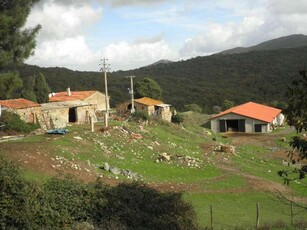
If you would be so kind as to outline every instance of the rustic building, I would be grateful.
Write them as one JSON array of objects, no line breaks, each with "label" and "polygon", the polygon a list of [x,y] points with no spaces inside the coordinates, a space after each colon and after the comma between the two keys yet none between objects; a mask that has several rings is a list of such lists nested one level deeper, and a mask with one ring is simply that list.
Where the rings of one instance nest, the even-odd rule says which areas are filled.
[{"label": "rustic building", "polygon": [[134,101],[135,111],[142,111],[146,113],[147,115],[152,116],[156,116],[162,119],[162,120],[169,121],[170,123],[172,114],[170,107],[171,109],[171,105],[167,104],[165,104],[161,101],[153,99],[146,97],[142,97],[144,98],[136,99]]},{"label": "rustic building", "polygon": [[211,129],[215,132],[248,132],[246,133],[259,132],[264,133],[272,131],[276,125],[281,125],[281,121],[285,117],[281,114],[281,110],[271,107],[251,102],[247,103],[233,107],[216,115],[211,118]]},{"label": "rustic building", "polygon": [[76,123],[81,124],[90,123],[91,118],[95,123],[97,120],[96,112],[101,111],[106,111],[106,101],[105,95],[97,91],[70,91],[70,88],[67,88],[67,91],[63,92],[53,93],[49,96],[49,103],[42,104],[42,115],[40,118],[40,123],[43,123],[46,129],[50,129],[65,128],[68,123]]},{"label": "rustic building", "polygon": [[38,121],[38,117],[40,116],[41,112],[41,105],[26,99],[20,98],[19,99],[1,100],[0,101],[0,111],[1,109],[0,115],[1,117],[1,112],[5,110],[18,114],[22,120],[28,123],[37,123]]}]

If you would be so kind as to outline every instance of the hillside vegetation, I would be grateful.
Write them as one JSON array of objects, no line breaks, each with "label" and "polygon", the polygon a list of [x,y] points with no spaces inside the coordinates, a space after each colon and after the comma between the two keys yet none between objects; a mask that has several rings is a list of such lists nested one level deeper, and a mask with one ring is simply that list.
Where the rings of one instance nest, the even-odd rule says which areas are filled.
[{"label": "hillside vegetation", "polygon": [[[290,217],[284,214],[290,212],[290,204],[279,201],[278,194],[303,203],[307,202],[306,197],[301,197],[303,190],[302,186],[294,182],[288,187],[282,184],[281,178],[277,175],[277,171],[288,168],[281,165],[282,159],[287,160],[284,150],[289,150],[288,143],[281,141],[282,136],[288,139],[296,133],[287,128],[277,130],[270,134],[239,134],[217,135],[202,127],[208,120],[208,116],[186,112],[183,125],[169,124],[151,120],[147,126],[130,121],[114,121],[110,122],[111,129],[107,132],[101,132],[102,124],[96,124],[96,132],[92,133],[88,125],[77,125],[69,126],[67,135],[46,135],[30,136],[22,139],[0,142],[0,152],[9,159],[19,164],[23,171],[24,178],[31,181],[39,181],[43,183],[53,176],[68,173],[85,182],[93,182],[98,176],[105,184],[114,185],[124,182],[140,181],[151,187],[165,192],[169,191],[183,192],[184,199],[192,204],[197,214],[200,227],[210,226],[210,215],[209,206],[213,204],[214,212],[214,224],[217,229],[244,229],[253,228],[255,221],[256,205],[259,201],[261,208],[261,226],[279,225],[281,230],[290,224]],[[236,146],[236,154],[224,153],[218,150],[220,143]],[[295,224],[301,223],[307,215],[299,207],[295,207]]]},{"label": "hillside vegetation", "polygon": [[295,48],[305,46],[307,46],[307,36],[302,34],[294,34],[296,35],[291,35],[274,39],[264,42],[261,43],[257,45],[249,47],[238,47],[220,52],[220,53],[217,54],[230,54],[248,52],[252,51],[269,50],[273,50],[285,48]]},{"label": "hillside vegetation", "polygon": [[[125,76],[136,75],[135,81],[148,77],[156,80],[163,90],[164,101],[171,104],[178,109],[182,110],[186,104],[190,104],[195,103],[201,106],[205,112],[211,112],[214,105],[221,105],[225,99],[233,101],[237,104],[250,101],[270,104],[274,100],[281,101],[285,101],[284,90],[285,86],[291,77],[296,75],[298,70],[307,65],[307,46],[305,47],[267,51],[255,51],[247,53],[227,55],[215,55],[204,57],[199,57],[184,61],[165,64],[160,64],[129,71],[120,71],[109,73],[109,91],[112,106],[125,101],[129,100],[130,96],[127,89],[130,87],[130,82],[123,77]],[[36,66],[31,66],[25,65],[18,68],[20,74],[24,80],[31,75],[41,72],[45,75],[47,81],[52,91],[56,92],[65,90],[68,85],[73,90],[104,90],[103,81],[103,74],[98,72],[85,72],[73,71],[63,68],[40,68]]]}]

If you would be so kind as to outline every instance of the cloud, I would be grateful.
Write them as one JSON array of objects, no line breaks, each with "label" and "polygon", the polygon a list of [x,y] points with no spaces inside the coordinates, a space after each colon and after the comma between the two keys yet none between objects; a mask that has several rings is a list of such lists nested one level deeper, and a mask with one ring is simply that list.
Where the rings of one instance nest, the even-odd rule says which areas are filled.
[{"label": "cloud", "polygon": [[[95,56],[88,47],[83,36],[77,36],[75,37],[67,38],[60,40],[45,41],[39,44],[35,52],[35,56],[31,57],[28,61],[28,63],[38,65],[43,67],[54,66],[64,66],[73,69],[86,70],[88,64],[91,64]],[[95,61],[98,63],[99,58]]]},{"label": "cloud", "polygon": [[[78,4],[77,5],[75,1],[74,4],[67,6],[61,4],[50,0],[46,1],[46,0],[40,4],[36,5],[32,10],[27,22],[26,26],[32,26],[38,23],[42,25],[42,29],[39,34],[39,39],[44,40],[57,39],[61,39],[82,34],[84,30],[94,23],[101,19],[102,15],[102,8],[95,9],[89,4]],[[66,2],[65,0],[60,2]],[[82,1],[78,1],[81,3]]]},{"label": "cloud", "polygon": [[128,0],[108,0],[107,2],[111,4],[114,7],[132,6],[147,6],[156,5],[165,2],[169,2],[169,0]]},{"label": "cloud", "polygon": [[178,54],[172,50],[169,46],[165,41],[161,40],[161,41],[154,42],[128,43],[124,41],[115,44],[111,44],[106,47],[102,52],[109,60],[112,70],[117,69],[126,70],[130,69],[137,68],[153,63],[161,59],[168,59],[173,60],[178,58]]},{"label": "cloud", "polygon": [[[240,20],[221,23],[211,22],[203,25],[205,29],[197,35],[186,40],[180,51],[181,57],[198,56],[206,55],[239,46],[251,46],[270,39],[297,33],[307,33],[307,27],[303,24],[307,19],[307,2],[303,0],[289,2],[286,0],[268,0],[266,1],[260,1],[261,5],[251,5],[251,3],[239,7],[235,7],[232,11],[235,15],[239,16]],[[230,9],[230,2],[223,6]]]}]

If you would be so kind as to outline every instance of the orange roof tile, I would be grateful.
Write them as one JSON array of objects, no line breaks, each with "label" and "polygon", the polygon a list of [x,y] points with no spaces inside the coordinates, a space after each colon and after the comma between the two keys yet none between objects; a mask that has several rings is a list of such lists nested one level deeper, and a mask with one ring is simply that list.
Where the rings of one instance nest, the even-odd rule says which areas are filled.
[{"label": "orange roof tile", "polygon": [[72,101],[83,100],[89,97],[98,91],[71,91],[71,95],[69,96],[68,97],[66,90],[65,92],[61,92],[55,93],[55,95],[49,98],[49,102],[57,102],[68,101]]},{"label": "orange roof tile", "polygon": [[153,99],[148,97],[142,97],[144,98],[136,99],[134,101],[139,103],[142,104],[149,106],[150,106],[156,105],[163,104],[163,102],[158,100]]},{"label": "orange roof tile", "polygon": [[271,107],[259,104],[252,102],[250,102],[243,104],[233,107],[218,114],[210,118],[212,119],[228,114],[233,113],[235,114],[244,116],[258,120],[266,122],[272,122],[277,115],[281,113],[281,111],[282,110]]},{"label": "orange roof tile", "polygon": [[0,101],[0,105],[8,108],[17,109],[22,109],[36,107],[40,107],[41,105],[36,103],[29,100],[27,100],[23,98],[18,98],[20,99],[1,100]]}]

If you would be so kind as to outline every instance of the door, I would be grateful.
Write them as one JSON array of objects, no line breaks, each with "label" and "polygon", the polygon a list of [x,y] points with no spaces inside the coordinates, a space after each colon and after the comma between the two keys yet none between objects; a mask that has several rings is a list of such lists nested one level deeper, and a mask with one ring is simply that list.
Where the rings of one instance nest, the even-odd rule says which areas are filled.
[{"label": "door", "polygon": [[226,132],[226,120],[219,120],[220,133],[221,132]]},{"label": "door", "polygon": [[262,132],[262,125],[260,124],[255,124],[255,132]]},{"label": "door", "polygon": [[239,120],[238,121],[238,132],[245,132],[245,120],[243,119]]}]

